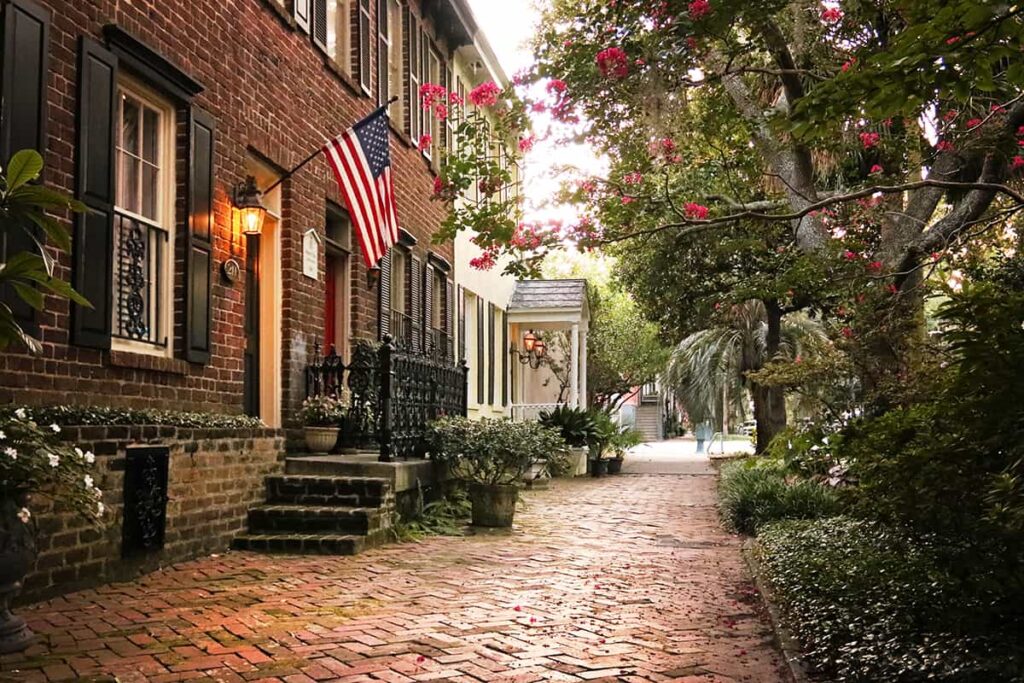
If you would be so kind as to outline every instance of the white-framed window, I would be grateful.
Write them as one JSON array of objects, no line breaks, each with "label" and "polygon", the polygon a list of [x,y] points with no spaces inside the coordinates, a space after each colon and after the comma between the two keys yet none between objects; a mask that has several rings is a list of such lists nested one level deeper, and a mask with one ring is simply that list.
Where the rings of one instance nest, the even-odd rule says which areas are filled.
[{"label": "white-framed window", "polygon": [[390,297],[392,310],[408,316],[406,290],[409,265],[408,255],[403,248],[392,248],[391,280],[391,292]]},{"label": "white-framed window", "polygon": [[[440,148],[441,138],[441,120],[429,110],[424,110],[421,106],[423,131],[431,136],[432,141],[430,146],[423,154],[429,159],[436,159],[436,151]],[[440,55],[435,47],[424,37],[424,41],[427,46],[424,65],[425,70],[424,81],[436,85],[443,84]]]},{"label": "white-framed window", "polygon": [[172,352],[173,263],[175,184],[175,109],[170,103],[142,85],[123,78],[118,89],[117,131],[115,141],[116,163],[116,182],[114,228],[112,343],[114,348],[171,356]]},{"label": "white-framed window", "polygon": [[388,72],[388,96],[397,96],[397,100],[390,105],[389,112],[389,117],[396,125],[401,126],[404,118],[405,94],[405,86],[403,68],[403,22],[402,7],[398,0],[386,0],[388,15],[387,27],[388,31],[387,50]]},{"label": "white-framed window", "polygon": [[328,56],[348,74],[352,75],[353,70],[352,17],[352,0],[327,0],[327,32],[326,49]]}]

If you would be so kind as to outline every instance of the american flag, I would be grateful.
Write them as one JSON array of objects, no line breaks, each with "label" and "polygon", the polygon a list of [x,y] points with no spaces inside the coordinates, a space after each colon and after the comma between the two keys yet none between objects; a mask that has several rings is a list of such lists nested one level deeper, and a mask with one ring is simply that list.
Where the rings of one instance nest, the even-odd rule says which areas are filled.
[{"label": "american flag", "polygon": [[348,207],[352,222],[359,239],[367,267],[373,267],[398,239],[398,225],[390,161],[387,110],[382,107],[324,146],[323,151],[334,172],[342,195]]}]

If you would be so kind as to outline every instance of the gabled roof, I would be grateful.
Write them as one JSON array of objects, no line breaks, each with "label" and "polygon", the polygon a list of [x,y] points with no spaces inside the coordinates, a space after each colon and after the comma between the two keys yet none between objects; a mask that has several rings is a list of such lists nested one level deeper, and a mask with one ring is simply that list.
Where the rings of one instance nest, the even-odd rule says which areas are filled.
[{"label": "gabled roof", "polygon": [[562,280],[529,280],[517,282],[509,307],[509,312],[536,310],[561,310],[584,311],[587,307],[587,295],[586,280],[580,279],[566,279]]}]

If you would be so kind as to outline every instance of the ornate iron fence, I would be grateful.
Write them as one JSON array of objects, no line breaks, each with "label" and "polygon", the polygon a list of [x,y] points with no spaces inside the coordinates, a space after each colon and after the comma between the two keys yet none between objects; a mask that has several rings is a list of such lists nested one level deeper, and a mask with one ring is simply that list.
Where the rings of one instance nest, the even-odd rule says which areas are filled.
[{"label": "ornate iron fence", "polygon": [[[428,423],[442,416],[465,416],[467,412],[467,368],[465,361],[457,365],[448,354],[426,354],[398,347],[390,336],[386,336],[384,342],[377,346],[364,341],[357,342],[353,350],[351,362],[346,366],[332,348],[327,356],[321,357],[319,343],[315,344],[313,361],[307,368],[307,396],[329,395],[349,400],[350,408],[348,417],[343,425],[341,443],[343,447],[380,447],[380,461],[389,462],[395,457],[407,458],[424,456],[425,450],[424,439]],[[348,393],[344,391],[347,376]]]}]

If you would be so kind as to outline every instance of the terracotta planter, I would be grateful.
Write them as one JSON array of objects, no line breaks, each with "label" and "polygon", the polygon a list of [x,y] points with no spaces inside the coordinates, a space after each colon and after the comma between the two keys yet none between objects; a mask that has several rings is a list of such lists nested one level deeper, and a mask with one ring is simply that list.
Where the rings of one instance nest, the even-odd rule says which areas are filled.
[{"label": "terracotta planter", "polygon": [[614,475],[620,473],[623,465],[624,458],[619,457],[617,458],[613,458],[608,460],[607,470],[608,474]]},{"label": "terracotta planter", "polygon": [[322,427],[306,426],[304,429],[305,442],[308,450],[313,453],[328,453],[333,450],[338,440],[340,429],[337,427]]},{"label": "terracotta planter", "polygon": [[469,486],[469,495],[472,505],[472,522],[473,526],[492,527],[512,527],[515,509],[518,498],[518,487],[514,485],[487,485],[474,483]]},{"label": "terracotta planter", "polygon": [[22,618],[13,614],[9,606],[21,589],[24,578],[33,566],[36,558],[35,523],[31,518],[27,523],[18,516],[19,512],[29,504],[29,496],[26,492],[7,497],[0,497],[0,654],[18,652],[28,647],[34,639],[34,635]]},{"label": "terracotta planter", "polygon": [[608,472],[608,459],[593,459],[589,460],[589,463],[591,476],[596,478],[605,476]]}]

